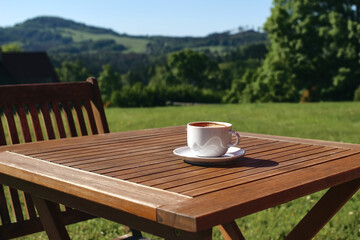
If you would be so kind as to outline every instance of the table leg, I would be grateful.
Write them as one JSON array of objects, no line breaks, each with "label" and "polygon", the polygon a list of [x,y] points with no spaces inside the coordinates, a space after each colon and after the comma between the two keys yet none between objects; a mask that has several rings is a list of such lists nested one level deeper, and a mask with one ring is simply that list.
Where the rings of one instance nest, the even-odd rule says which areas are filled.
[{"label": "table leg", "polygon": [[59,205],[49,201],[33,196],[32,195],[32,199],[40,217],[40,219],[45,230],[49,238],[49,239],[60,240],[70,240],[70,238],[64,224],[62,222],[60,216],[60,212]]},{"label": "table leg", "polygon": [[327,191],[324,195],[317,203],[299,223],[290,233],[286,238],[286,240],[297,239],[312,239],[323,227],[341,208],[352,196],[356,193],[360,186],[360,179],[355,179],[355,180],[338,185],[331,188]]},{"label": "table leg", "polygon": [[225,240],[245,240],[245,239],[242,233],[237,225],[235,221],[231,221],[231,222],[224,224],[218,226],[219,229],[223,236]]}]

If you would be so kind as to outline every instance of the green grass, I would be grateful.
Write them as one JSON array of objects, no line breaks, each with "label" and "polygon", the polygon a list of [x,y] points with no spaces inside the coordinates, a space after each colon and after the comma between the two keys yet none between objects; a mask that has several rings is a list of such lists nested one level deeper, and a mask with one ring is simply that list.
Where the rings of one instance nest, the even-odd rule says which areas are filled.
[{"label": "green grass", "polygon": [[[360,144],[360,103],[346,102],[344,103],[282,104],[253,104],[231,105],[211,105],[176,107],[142,108],[130,109],[111,108],[105,109],[111,132],[179,125],[185,125],[188,121],[211,120],[231,122],[234,129],[241,131],[307,138],[347,142]],[[322,191],[258,213],[236,220],[247,239],[282,239],[296,224],[325,192]],[[360,193],[358,192],[318,234],[314,239],[338,239],[354,240],[360,238]],[[97,219],[73,225],[68,227],[72,239],[109,239],[123,234],[124,230],[120,225],[101,219]],[[41,233],[25,239],[46,239],[45,233]],[[215,239],[221,239],[218,229],[214,228],[213,235]],[[160,239],[149,235],[145,235],[152,239]]]},{"label": "green grass", "polygon": [[252,104],[230,105],[209,105],[174,107],[142,108],[131,108],[127,109],[113,108],[106,109],[106,113],[110,127],[111,132],[139,129],[183,125],[190,121],[209,120],[231,122],[234,129],[241,131],[307,138],[356,143],[360,143],[360,103],[346,102],[348,103],[322,103],[300,104],[279,103],[273,104]]},{"label": "green grass", "polygon": [[124,53],[134,52],[135,53],[145,53],[146,51],[146,47],[149,41],[145,39],[140,39],[127,37],[119,36],[108,34],[96,34],[88,33],[80,31],[76,31],[71,29],[65,29],[62,31],[62,35],[68,37],[72,37],[74,42],[78,42],[92,40],[94,41],[111,39],[116,41],[116,43],[124,45],[127,49]]}]

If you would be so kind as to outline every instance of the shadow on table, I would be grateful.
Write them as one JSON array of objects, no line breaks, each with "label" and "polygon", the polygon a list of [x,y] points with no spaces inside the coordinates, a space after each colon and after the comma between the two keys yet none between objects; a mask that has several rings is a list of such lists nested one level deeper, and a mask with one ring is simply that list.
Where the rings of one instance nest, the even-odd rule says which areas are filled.
[{"label": "shadow on table", "polygon": [[245,167],[250,168],[248,167],[255,168],[263,168],[274,167],[278,165],[278,162],[270,160],[261,159],[259,158],[241,157],[229,162],[223,163],[208,163],[204,164],[200,163],[191,163],[191,165],[202,166],[206,167],[227,168],[241,168]]}]

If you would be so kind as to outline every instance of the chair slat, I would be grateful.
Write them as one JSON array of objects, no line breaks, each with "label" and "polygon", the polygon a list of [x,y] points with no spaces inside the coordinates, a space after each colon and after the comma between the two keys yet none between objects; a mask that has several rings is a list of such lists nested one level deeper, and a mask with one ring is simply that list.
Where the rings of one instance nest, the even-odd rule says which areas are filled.
[{"label": "chair slat", "polygon": [[31,197],[28,193],[22,192],[21,191],[22,195],[23,199],[24,199],[24,203],[27,216],[27,219],[32,219],[37,218],[37,214],[35,209],[34,204]]},{"label": "chair slat", "polygon": [[75,100],[74,103],[74,108],[76,113],[76,117],[78,124],[79,127],[80,125],[81,135],[83,136],[88,135],[86,127],[86,125],[83,114],[81,103],[79,100]]},{"label": "chair slat", "polygon": [[93,88],[93,98],[91,102],[91,104],[93,108],[94,116],[97,123],[99,133],[110,133],[104,110],[98,85],[97,80],[93,77],[89,77],[86,81],[92,84]]},{"label": "chair slat", "polygon": [[90,124],[90,126],[92,134],[98,134],[97,128],[94,116],[91,105],[89,100],[84,100],[84,107],[86,114],[85,114],[87,119]]},{"label": "chair slat", "polygon": [[5,130],[3,126],[2,120],[2,116],[0,113],[0,147],[1,145],[5,145],[7,144],[5,134]]},{"label": "chair slat", "polygon": [[55,122],[56,128],[58,131],[60,139],[61,138],[66,138],[66,132],[64,126],[64,125],[61,114],[60,107],[59,108],[60,103],[58,102],[52,102],[52,106],[53,112],[55,116]]},{"label": "chair slat", "polygon": [[0,213],[1,221],[3,225],[11,223],[9,211],[7,206],[7,202],[4,190],[4,187],[1,183],[0,186]]},{"label": "chair slat", "polygon": [[47,139],[55,139],[55,134],[52,123],[51,118],[51,117],[49,109],[49,104],[47,103],[42,103],[40,104],[41,114],[45,125],[46,131]]},{"label": "chair slat", "polygon": [[[95,134],[109,132],[102,104],[96,79],[91,77],[88,82],[75,83],[27,84],[0,86],[0,145],[15,144],[22,142],[41,141],[45,139],[65,138],[72,136]],[[0,239],[5,239],[23,236],[29,234],[44,230],[42,225],[39,220],[38,212],[35,208],[32,196],[21,191],[0,184]],[[95,217],[68,207],[63,207],[63,211],[61,212],[63,223],[69,224],[94,218]],[[56,204],[53,209],[60,210],[60,205]]]},{"label": "chair slat", "polygon": [[44,139],[41,126],[40,123],[37,107],[35,104],[30,104],[28,105],[29,107],[30,114],[31,116],[32,124],[35,134],[37,142],[38,141],[43,141]]},{"label": "chair slat", "polygon": [[24,220],[24,218],[23,214],[19,197],[18,190],[13,188],[8,187],[10,199],[11,199],[11,203],[13,212],[17,222],[20,222]]},{"label": "chair slat", "polygon": [[6,116],[6,121],[8,128],[11,142],[13,143],[11,144],[17,144],[19,143],[19,139],[16,125],[14,117],[14,114],[11,106],[5,106],[4,108],[5,118]]},{"label": "chair slat", "polygon": [[69,102],[65,101],[61,103],[63,103],[64,113],[65,111],[67,121],[71,136],[74,137],[78,136],[77,133],[74,120],[71,109]]},{"label": "chair slat", "polygon": [[20,122],[22,136],[24,141],[27,142],[31,142],[32,140],[30,131],[26,115],[26,112],[24,107],[21,103],[21,105],[17,106],[18,117]]}]

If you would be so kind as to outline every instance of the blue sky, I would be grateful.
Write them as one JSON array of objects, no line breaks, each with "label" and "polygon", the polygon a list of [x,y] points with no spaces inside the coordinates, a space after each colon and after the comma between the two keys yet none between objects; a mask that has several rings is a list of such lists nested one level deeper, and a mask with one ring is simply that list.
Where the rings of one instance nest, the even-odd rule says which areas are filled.
[{"label": "blue sky", "polygon": [[133,35],[157,35],[180,36],[205,36],[211,33],[236,29],[240,26],[247,26],[256,29],[261,28],[270,14],[272,0],[183,0],[179,1],[163,0],[94,0],[0,0],[0,27],[8,27],[34,17],[41,16],[56,16],[99,27],[110,28],[119,33],[125,33]]}]

